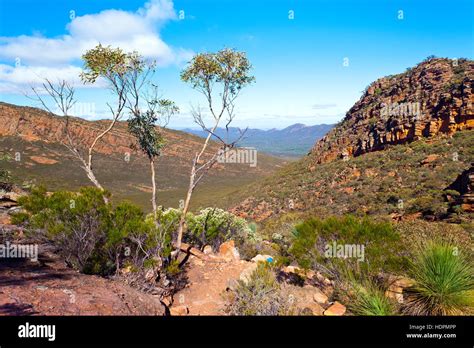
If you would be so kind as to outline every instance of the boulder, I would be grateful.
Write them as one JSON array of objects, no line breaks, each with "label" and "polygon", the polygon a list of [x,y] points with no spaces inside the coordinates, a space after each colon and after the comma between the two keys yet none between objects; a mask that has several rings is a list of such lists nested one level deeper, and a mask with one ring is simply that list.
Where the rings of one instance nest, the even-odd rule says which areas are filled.
[{"label": "boulder", "polygon": [[250,260],[256,263],[261,262],[273,262],[273,257],[269,255],[264,255],[259,254],[252,259]]},{"label": "boulder", "polygon": [[203,250],[204,254],[209,255],[213,253],[213,250],[211,246],[210,245],[206,245]]},{"label": "boulder", "polygon": [[324,315],[327,316],[340,316],[344,315],[346,311],[346,307],[337,301],[330,306],[330,307],[324,311]]},{"label": "boulder", "polygon": [[233,240],[231,240],[221,244],[219,248],[219,256],[229,261],[236,260],[240,260],[240,256],[238,251]]},{"label": "boulder", "polygon": [[184,316],[188,314],[189,314],[189,310],[187,306],[181,305],[180,306],[172,307],[170,308],[170,312],[171,316]]}]

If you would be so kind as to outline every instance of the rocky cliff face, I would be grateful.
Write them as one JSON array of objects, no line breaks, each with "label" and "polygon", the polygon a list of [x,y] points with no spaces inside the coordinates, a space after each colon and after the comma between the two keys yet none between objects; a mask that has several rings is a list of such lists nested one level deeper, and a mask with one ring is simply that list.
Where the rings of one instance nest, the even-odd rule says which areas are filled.
[{"label": "rocky cliff face", "polygon": [[444,134],[450,135],[459,130],[474,128],[474,114],[473,110],[474,96],[474,61],[465,59],[453,60],[441,58],[432,58],[403,73],[382,78],[369,85],[361,98],[347,113],[343,121],[315,145],[311,152],[313,165],[351,156],[357,156],[364,153],[383,149],[388,145],[409,142],[420,138]]},{"label": "rocky cliff face", "polygon": [[[30,142],[41,141],[48,143],[66,143],[65,132],[65,119],[48,113],[39,109],[30,107],[22,107],[0,102],[0,137],[14,136]],[[95,146],[95,152],[106,155],[115,154],[123,155],[129,153],[141,155],[140,151],[134,150],[135,139],[127,132],[127,126],[125,122],[118,122],[116,126]],[[80,149],[86,149],[98,134],[109,126],[111,120],[89,121],[79,118],[71,117],[69,121],[69,130],[75,144]],[[178,131],[164,130],[165,136],[169,145],[166,150],[166,154],[185,161],[190,161],[190,154],[197,150],[202,140],[197,137],[191,136]]]}]

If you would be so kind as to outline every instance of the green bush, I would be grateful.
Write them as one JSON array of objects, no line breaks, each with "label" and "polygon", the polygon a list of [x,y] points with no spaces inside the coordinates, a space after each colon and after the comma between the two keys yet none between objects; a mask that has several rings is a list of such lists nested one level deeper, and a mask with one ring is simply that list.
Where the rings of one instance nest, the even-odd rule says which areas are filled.
[{"label": "green bush", "polygon": [[[221,244],[228,240],[234,240],[243,258],[250,258],[256,255],[255,245],[258,240],[255,226],[247,224],[246,220],[236,216],[231,213],[218,208],[207,208],[199,211],[197,214],[187,213],[186,219],[187,231],[182,240],[199,248],[209,245],[216,251]],[[180,209],[169,208],[165,210],[160,210],[157,219],[160,226],[172,234],[177,228],[182,213]]]},{"label": "green bush", "polygon": [[451,315],[472,314],[474,307],[474,271],[472,260],[452,244],[432,242],[422,249],[418,251],[410,265],[410,276],[415,281],[414,285],[406,290],[406,302],[404,306],[404,312],[411,315]]},{"label": "green bush", "polygon": [[72,267],[85,273],[107,275],[117,271],[124,266],[129,266],[136,271],[143,271],[147,268],[161,267],[166,262],[171,250],[171,234],[163,229],[154,221],[152,216],[146,217],[140,208],[128,202],[121,202],[115,208],[109,203],[105,203],[103,197],[110,194],[96,188],[89,187],[83,188],[78,192],[58,191],[49,195],[44,188],[39,187],[32,190],[30,195],[19,198],[19,203],[24,211],[13,216],[14,223],[22,224],[35,233],[47,238],[57,246],[59,252]]},{"label": "green bush", "polygon": [[267,263],[259,262],[255,271],[250,276],[248,281],[239,280],[235,289],[229,297],[226,309],[226,313],[232,315],[250,315],[254,316],[261,315],[289,315],[294,314],[294,308],[287,297],[283,295],[281,289],[274,272]]},{"label": "green bush", "polygon": [[186,237],[187,241],[200,247],[207,245],[211,245],[215,251],[218,249],[219,245],[226,241],[231,239],[236,242],[237,247],[241,247],[245,244],[255,242],[256,238],[255,231],[251,229],[245,220],[231,213],[218,208],[207,208],[200,211],[199,214],[189,217],[187,223],[189,232]]},{"label": "green bush", "polygon": [[[368,218],[357,218],[351,215],[342,217],[331,217],[323,220],[315,218],[309,219],[295,227],[294,238],[288,253],[302,267],[329,271],[333,276],[342,275],[340,270],[348,268],[361,271],[368,271],[372,273],[395,271],[403,269],[406,264],[403,247],[399,236],[390,223],[373,221]],[[364,259],[353,258],[327,257],[326,252],[328,247],[334,243],[341,245],[356,245],[364,247]]]}]

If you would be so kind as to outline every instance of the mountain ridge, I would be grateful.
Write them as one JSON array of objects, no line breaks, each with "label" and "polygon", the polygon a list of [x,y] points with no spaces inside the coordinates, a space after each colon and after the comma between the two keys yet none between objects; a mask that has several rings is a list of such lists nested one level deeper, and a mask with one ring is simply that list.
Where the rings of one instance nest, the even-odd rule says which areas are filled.
[{"label": "mountain ridge", "polygon": [[[330,124],[322,124],[309,126],[299,123],[297,123],[281,129],[274,128],[265,130],[254,128],[248,128],[245,133],[244,137],[239,142],[239,146],[250,147],[255,147],[257,150],[278,156],[300,157],[305,155],[309,152],[315,141],[323,137],[334,125]],[[238,139],[243,131],[246,130],[236,127],[229,127],[228,134],[225,128],[218,128],[216,134],[220,137],[228,138],[231,141]],[[198,129],[183,128],[183,131],[203,137],[207,136],[208,132]]]}]

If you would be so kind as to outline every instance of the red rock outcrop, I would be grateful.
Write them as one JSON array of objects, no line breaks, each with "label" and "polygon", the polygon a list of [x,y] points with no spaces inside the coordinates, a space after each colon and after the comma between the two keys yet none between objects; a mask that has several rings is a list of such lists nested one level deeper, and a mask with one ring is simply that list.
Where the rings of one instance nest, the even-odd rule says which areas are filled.
[{"label": "red rock outcrop", "polygon": [[370,84],[361,98],[347,113],[343,121],[315,145],[311,152],[313,163],[328,162],[338,158],[345,158],[383,149],[388,145],[409,142],[424,137],[430,137],[440,134],[450,135],[460,130],[474,128],[474,114],[473,110],[474,96],[474,61],[465,59],[453,60],[441,58],[432,58],[403,73],[382,78]]}]

